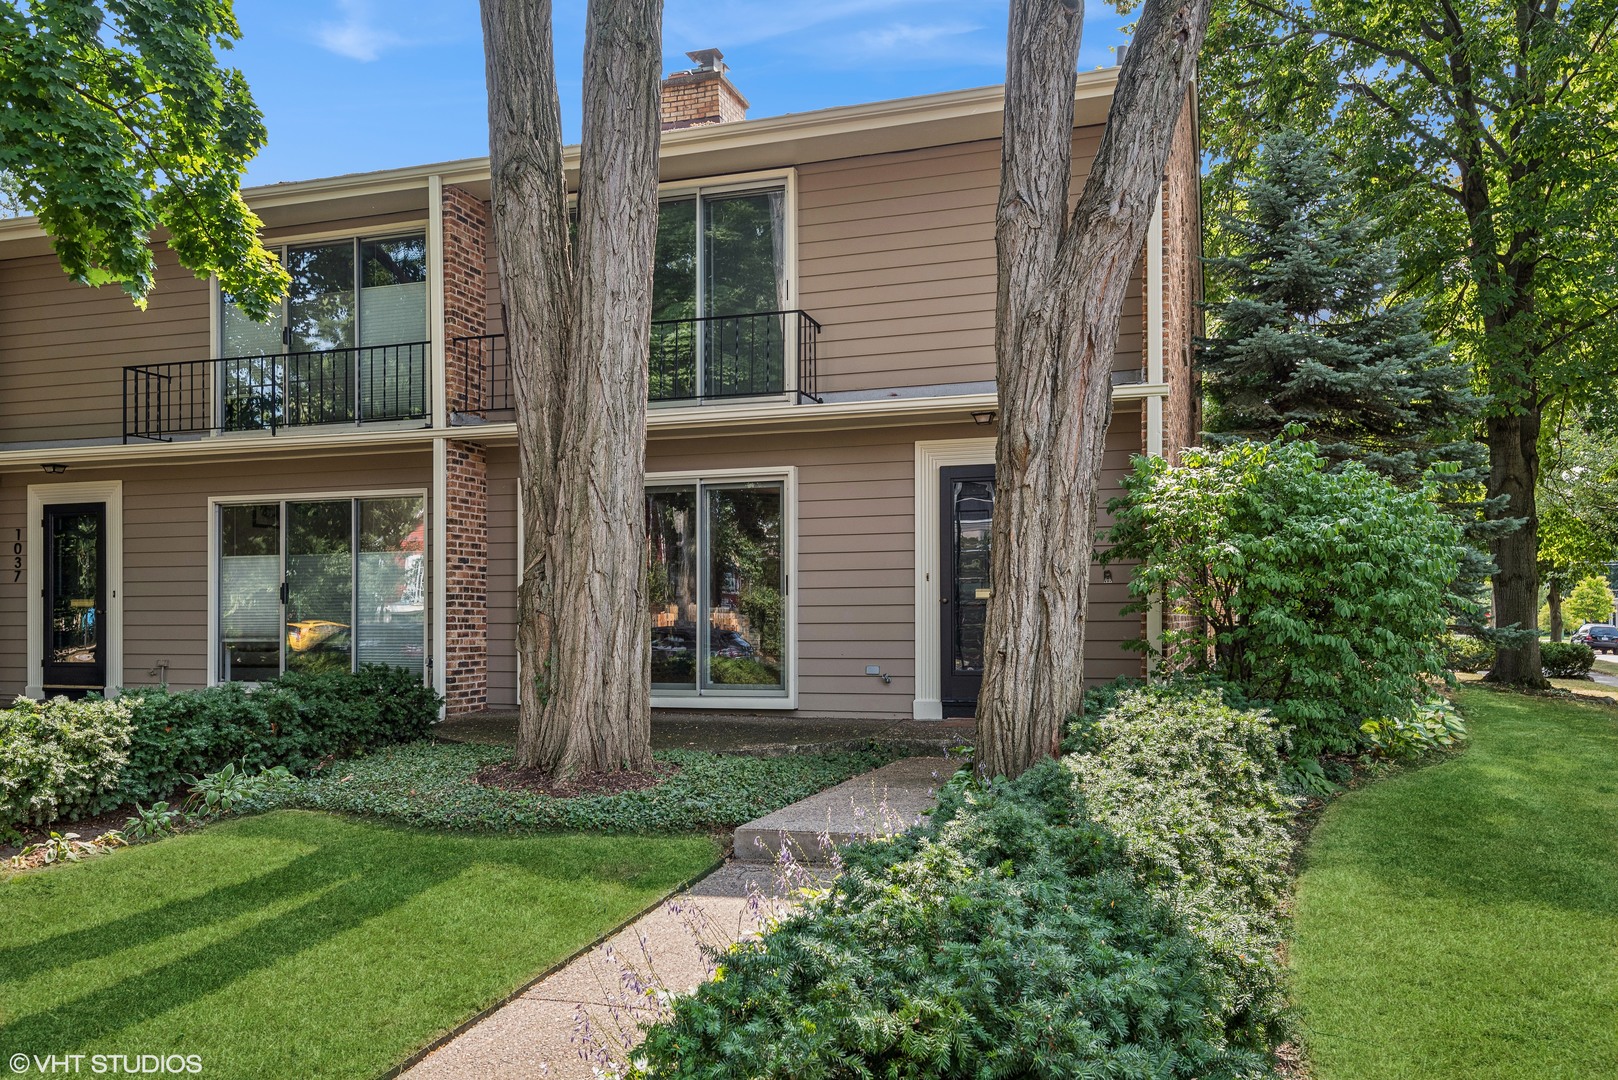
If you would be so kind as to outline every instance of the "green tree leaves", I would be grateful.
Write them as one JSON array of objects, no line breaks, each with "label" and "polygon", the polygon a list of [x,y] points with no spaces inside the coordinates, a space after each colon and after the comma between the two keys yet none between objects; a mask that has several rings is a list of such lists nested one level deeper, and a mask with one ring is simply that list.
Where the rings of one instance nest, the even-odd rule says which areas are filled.
[{"label": "green tree leaves", "polygon": [[1461,530],[1437,508],[1429,491],[1402,491],[1356,461],[1332,472],[1314,443],[1301,442],[1248,443],[1220,450],[1189,450],[1181,467],[1153,458],[1138,458],[1124,498],[1112,501],[1114,545],[1106,557],[1142,560],[1129,586],[1142,607],[1161,596],[1167,610],[1195,616],[1197,625],[1165,632],[1163,646],[1173,663],[1209,668],[1296,726],[1298,746],[1307,753],[1354,747],[1363,720],[1408,718],[1423,695],[1423,679],[1443,672],[1437,647],[1446,627],[1445,607],[1460,558]]},{"label": "green tree leaves", "polygon": [[254,317],[265,317],[287,288],[287,274],[257,237],[261,223],[238,193],[241,175],[266,138],[262,118],[240,71],[219,67],[213,50],[230,48],[239,32],[230,0],[25,0],[0,7],[0,90],[9,107],[0,111],[0,166],[14,185],[18,203],[38,216],[70,278],[90,286],[117,283],[141,306],[154,285],[153,234],[161,230],[182,264],[200,276],[218,274],[223,289]]}]

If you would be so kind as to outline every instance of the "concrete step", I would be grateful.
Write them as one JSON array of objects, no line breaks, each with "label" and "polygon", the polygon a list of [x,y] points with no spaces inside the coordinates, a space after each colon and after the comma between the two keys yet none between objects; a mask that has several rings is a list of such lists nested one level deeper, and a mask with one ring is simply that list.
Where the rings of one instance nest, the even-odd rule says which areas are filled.
[{"label": "concrete step", "polygon": [[962,764],[962,758],[931,754],[903,759],[856,777],[738,828],[734,835],[735,859],[744,862],[772,862],[784,846],[798,862],[826,863],[830,847],[854,840],[904,831],[918,822],[926,811],[935,805],[937,791]]}]

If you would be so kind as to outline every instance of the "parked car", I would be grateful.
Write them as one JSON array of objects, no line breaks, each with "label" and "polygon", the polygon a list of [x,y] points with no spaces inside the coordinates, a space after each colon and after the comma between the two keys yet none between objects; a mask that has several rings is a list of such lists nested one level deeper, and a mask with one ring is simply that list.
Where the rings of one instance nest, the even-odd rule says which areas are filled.
[{"label": "parked car", "polygon": [[1578,627],[1571,637],[1573,643],[1584,644],[1599,652],[1618,653],[1618,626],[1608,624],[1586,623]]}]

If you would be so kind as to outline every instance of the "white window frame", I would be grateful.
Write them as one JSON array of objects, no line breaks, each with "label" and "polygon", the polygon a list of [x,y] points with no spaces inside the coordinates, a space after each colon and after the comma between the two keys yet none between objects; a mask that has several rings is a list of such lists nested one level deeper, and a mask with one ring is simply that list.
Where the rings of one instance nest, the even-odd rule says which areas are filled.
[{"label": "white window frame", "polygon": [[43,695],[44,613],[43,596],[46,554],[44,550],[43,523],[44,506],[62,503],[103,503],[105,507],[105,566],[107,598],[105,649],[106,653],[106,696],[115,696],[124,684],[124,564],[124,545],[122,480],[28,485],[26,499],[27,517],[27,663],[24,695],[37,700]]},{"label": "white window frame", "polygon": [[[783,190],[785,239],[784,270],[786,277],[786,300],[784,311],[800,309],[798,289],[798,189],[796,168],[723,175],[683,181],[673,181],[659,184],[658,203],[696,196],[699,206],[696,234],[695,272],[700,292],[704,266],[700,206],[703,198],[779,189]],[[799,360],[797,334],[788,333],[783,351],[783,392],[746,398],[711,399],[700,396],[701,383],[699,363],[697,404],[728,404],[740,401],[775,400],[796,401],[797,372]],[[649,409],[691,408],[690,400],[649,403]]]},{"label": "white window frame", "polygon": [[[207,686],[220,685],[219,657],[220,545],[220,507],[277,503],[389,498],[422,498],[424,505],[424,534],[432,545],[432,511],[427,488],[395,488],[391,489],[343,490],[312,492],[246,494],[208,497],[207,650]],[[423,685],[433,685],[435,665],[430,654],[434,644],[435,612],[429,612],[425,619]],[[424,552],[425,564],[434,571],[434,582],[429,582],[423,594],[436,600],[433,586],[438,576],[433,554]],[[284,545],[280,555],[285,566]]]},{"label": "white window frame", "polygon": [[936,579],[941,559],[940,469],[949,466],[995,464],[995,437],[980,437],[916,442],[914,472],[916,559],[914,583],[915,685],[912,715],[915,720],[943,720],[941,689],[941,621],[939,597],[942,583]]},{"label": "white window frame", "polygon": [[[778,482],[782,484],[783,573],[786,579],[783,645],[783,691],[778,693],[702,688],[699,671],[696,688],[690,691],[651,690],[651,707],[664,709],[795,710],[798,706],[798,608],[799,578],[797,565],[798,539],[797,470],[794,465],[774,468],[695,470],[647,473],[644,484],[648,488],[674,486],[682,484],[732,484],[742,482]],[[699,547],[698,558],[705,559],[707,553]],[[699,504],[699,511],[705,514],[705,509]]]}]

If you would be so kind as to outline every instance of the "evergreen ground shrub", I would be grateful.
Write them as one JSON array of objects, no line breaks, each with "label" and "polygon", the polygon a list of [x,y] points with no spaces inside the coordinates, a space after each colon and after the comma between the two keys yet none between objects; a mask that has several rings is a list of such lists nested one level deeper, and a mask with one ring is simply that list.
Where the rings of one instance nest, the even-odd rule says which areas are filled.
[{"label": "evergreen ground shrub", "polygon": [[1289,808],[1278,787],[1281,741],[1268,715],[1231,709],[1214,691],[1119,691],[1110,710],[1075,733],[1076,753],[1037,765],[1015,781],[981,782],[962,771],[946,785],[931,821],[906,835],[846,850],[845,871],[826,891],[758,941],[740,944],[723,956],[719,978],[676,1002],[672,1020],[651,1030],[631,1075],[680,1078],[1049,1077],[1257,1078],[1267,1076],[1282,1005],[1274,971]]}]

